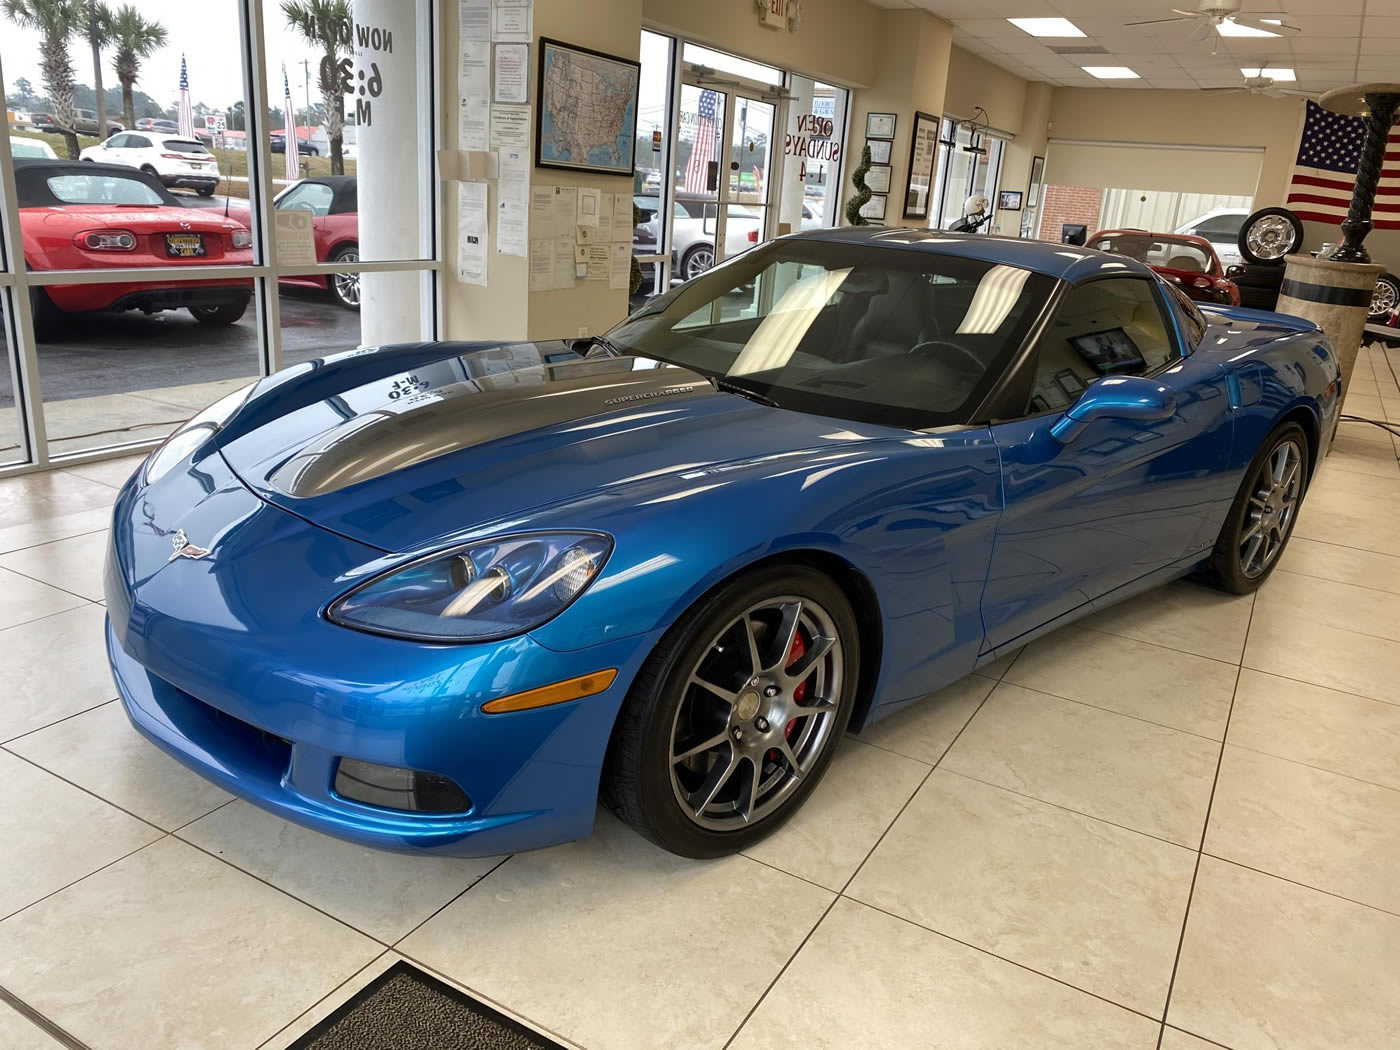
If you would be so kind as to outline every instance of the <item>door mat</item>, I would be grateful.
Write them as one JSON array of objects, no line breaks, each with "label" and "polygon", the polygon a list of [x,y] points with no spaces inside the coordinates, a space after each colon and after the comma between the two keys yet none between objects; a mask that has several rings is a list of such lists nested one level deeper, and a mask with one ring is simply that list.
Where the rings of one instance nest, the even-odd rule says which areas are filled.
[{"label": "door mat", "polygon": [[400,960],[290,1046],[288,1050],[490,1050],[565,1050],[558,1044],[406,962]]}]

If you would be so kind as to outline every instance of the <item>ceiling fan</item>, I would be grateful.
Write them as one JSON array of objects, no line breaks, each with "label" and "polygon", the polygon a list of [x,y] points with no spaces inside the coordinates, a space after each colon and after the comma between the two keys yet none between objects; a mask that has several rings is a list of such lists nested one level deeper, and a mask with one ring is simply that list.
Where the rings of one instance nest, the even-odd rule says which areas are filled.
[{"label": "ceiling fan", "polygon": [[1200,89],[1205,93],[1229,93],[1246,92],[1276,98],[1293,96],[1309,98],[1317,98],[1316,93],[1283,87],[1280,82],[1269,76],[1267,67],[1259,68],[1258,75],[1246,77],[1239,86],[1208,88]]},{"label": "ceiling fan", "polygon": [[1128,26],[1140,26],[1181,22],[1195,22],[1196,26],[1188,39],[1199,42],[1209,36],[1213,36],[1212,55],[1216,50],[1220,34],[1212,32],[1227,23],[1277,36],[1300,33],[1301,29],[1285,22],[1286,14],[1282,12],[1240,12],[1242,0],[1206,0],[1205,5],[1195,10],[1172,8],[1172,17],[1124,23]]}]

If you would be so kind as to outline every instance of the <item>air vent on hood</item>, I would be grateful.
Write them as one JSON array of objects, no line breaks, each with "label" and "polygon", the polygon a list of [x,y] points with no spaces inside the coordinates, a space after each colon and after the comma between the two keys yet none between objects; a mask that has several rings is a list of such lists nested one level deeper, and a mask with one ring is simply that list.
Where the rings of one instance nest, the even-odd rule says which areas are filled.
[{"label": "air vent on hood", "polygon": [[1060,55],[1098,55],[1109,54],[1105,48],[1095,45],[1067,45],[1063,46],[1051,46],[1050,50]]}]

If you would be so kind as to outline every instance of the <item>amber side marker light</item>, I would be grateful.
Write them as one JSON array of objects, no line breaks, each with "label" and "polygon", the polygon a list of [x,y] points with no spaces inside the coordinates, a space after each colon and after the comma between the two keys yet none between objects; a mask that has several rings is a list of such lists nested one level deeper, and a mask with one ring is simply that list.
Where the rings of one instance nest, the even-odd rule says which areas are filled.
[{"label": "amber side marker light", "polygon": [[607,669],[583,675],[553,684],[491,700],[482,706],[483,712],[494,714],[537,708],[571,701],[600,693],[608,689],[616,678],[617,669]]}]

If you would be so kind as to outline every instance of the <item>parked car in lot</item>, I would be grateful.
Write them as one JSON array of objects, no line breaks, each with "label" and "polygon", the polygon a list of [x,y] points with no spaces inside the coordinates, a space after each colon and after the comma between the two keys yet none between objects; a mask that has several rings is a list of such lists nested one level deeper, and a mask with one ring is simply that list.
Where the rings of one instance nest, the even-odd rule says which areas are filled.
[{"label": "parked car in lot", "polygon": [[[248,228],[214,210],[198,211],[185,208],[156,179],[125,166],[17,157],[14,162],[21,235],[26,266],[33,271],[189,267],[252,263],[251,238]],[[165,277],[126,282],[42,287],[31,290],[36,327],[42,339],[60,331],[65,314],[138,309],[147,313],[185,307],[201,324],[229,325],[241,318],[251,295],[250,281],[237,279],[197,282]]]},{"label": "parked car in lot", "polygon": [[10,141],[10,152],[13,157],[34,157],[56,159],[56,154],[48,143],[33,138],[11,136]]},{"label": "parked car in lot", "polygon": [[[673,201],[672,252],[672,274],[675,279],[689,280],[715,265],[715,237],[718,207],[714,202],[691,200]],[[755,246],[762,235],[762,213],[746,205],[728,204],[726,217],[725,258],[731,258]],[[658,218],[660,196],[636,195],[634,201],[643,214],[643,223],[652,235],[652,251],[664,232]],[[802,206],[802,230],[821,226],[821,211],[805,199]]]},{"label": "parked car in lot", "polygon": [[[77,109],[75,113],[75,125],[71,130],[82,135],[96,135],[100,133],[96,111],[87,109]],[[64,129],[52,114],[44,113],[32,115],[33,126],[38,130],[48,133],[61,133]],[[120,121],[112,119],[109,115],[106,121],[108,134],[125,130],[125,126]]]},{"label": "parked car in lot", "polygon": [[1246,208],[1220,208],[1206,212],[1177,227],[1174,232],[1178,234],[1201,237],[1210,242],[1223,265],[1227,267],[1241,262],[1239,239],[1241,228],[1250,213]]},{"label": "parked car in lot", "polygon": [[190,187],[205,196],[211,195],[217,187],[220,176],[217,160],[202,143],[195,139],[172,136],[164,137],[154,133],[124,132],[80,151],[80,160],[124,165],[142,170],[168,187]]},{"label": "parked car in lot", "polygon": [[1086,247],[1126,256],[1147,264],[1165,279],[1178,287],[1193,301],[1240,306],[1240,290],[1225,274],[1225,269],[1210,242],[1200,237],[1152,233],[1140,230],[1125,229],[1096,232],[1086,240]]},{"label": "parked car in lot", "polygon": [[[286,154],[286,140],[284,132],[273,132],[270,136],[270,145],[272,154]],[[300,155],[320,156],[319,148],[313,143],[300,139],[297,147]]]},{"label": "parked car in lot", "polygon": [[1338,355],[1315,324],[1190,301],[1140,262],[1048,243],[880,227],[845,227],[778,238],[665,293],[583,349],[583,344],[406,343],[303,363],[229,394],[176,431],[121,488],[113,510],[104,577],[106,649],[125,711],[136,729],[203,777],[277,815],[369,847],[486,856],[580,839],[592,830],[600,800],[653,842],[690,858],[736,854],[781,827],[816,791],[846,738],[1061,626],[1191,572],[1230,594],[1253,592],[1281,561],[1317,464],[1328,451],[1341,414]]},{"label": "parked car in lot", "polygon": [[[274,208],[281,210],[300,209],[312,214],[317,262],[348,263],[359,261],[357,185],[355,176],[320,176],[301,180],[279,193],[274,199]],[[358,310],[360,302],[359,274],[287,276],[279,279],[281,284],[328,290],[335,301],[347,309]],[[251,226],[247,201],[230,201],[229,215],[245,225]]]},{"label": "parked car in lot", "polygon": [[147,117],[135,120],[135,131],[148,131],[173,135],[179,132],[178,124],[174,121],[162,118],[151,118]]}]

